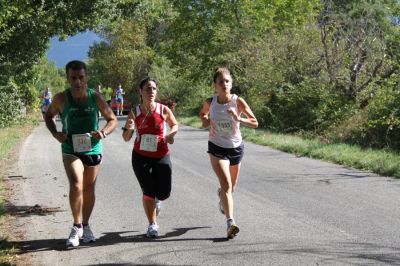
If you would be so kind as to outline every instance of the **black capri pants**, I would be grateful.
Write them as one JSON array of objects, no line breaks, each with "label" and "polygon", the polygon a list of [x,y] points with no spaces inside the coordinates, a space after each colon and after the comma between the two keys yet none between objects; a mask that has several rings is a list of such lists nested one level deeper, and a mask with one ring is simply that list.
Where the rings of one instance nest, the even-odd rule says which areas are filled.
[{"label": "black capri pants", "polygon": [[137,179],[144,195],[152,198],[156,198],[160,200],[164,200],[168,198],[171,192],[172,172],[172,166],[169,154],[162,158],[155,158],[145,157],[140,155],[133,151],[132,154],[132,166]]}]

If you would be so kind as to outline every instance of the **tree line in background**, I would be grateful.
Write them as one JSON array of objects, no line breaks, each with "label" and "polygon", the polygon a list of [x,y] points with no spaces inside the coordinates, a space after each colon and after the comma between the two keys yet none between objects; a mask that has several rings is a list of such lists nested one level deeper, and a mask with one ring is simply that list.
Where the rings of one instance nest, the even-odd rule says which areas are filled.
[{"label": "tree line in background", "polygon": [[[105,40],[91,47],[88,61],[92,85],[99,83],[114,87],[121,82],[133,102],[137,102],[137,83],[148,73],[160,82],[160,97],[173,99],[177,102],[176,113],[196,115],[204,99],[213,95],[211,83],[212,72],[215,67],[225,65],[233,71],[235,80],[234,91],[245,98],[254,111],[262,126],[273,131],[323,137],[325,141],[353,143],[368,147],[400,149],[400,42],[399,19],[400,5],[397,0],[223,0],[204,0],[98,1],[73,1],[83,8],[70,7],[63,1],[53,1],[53,8],[59,9],[59,13],[49,14],[55,10],[41,3],[42,16],[36,16],[34,26],[18,22],[34,14],[35,1],[15,1],[21,5],[21,15],[16,16],[11,12],[0,18],[0,31],[7,33],[0,38],[0,95],[5,87],[12,92],[22,95],[23,102],[29,104],[41,70],[37,63],[46,50],[48,42],[36,40],[36,32],[29,27],[46,27],[46,38],[56,35],[67,35],[90,28],[96,30]],[[25,33],[34,35],[26,43]],[[12,25],[20,25],[14,30],[9,30]],[[9,1],[8,6],[17,5],[14,1]]]}]

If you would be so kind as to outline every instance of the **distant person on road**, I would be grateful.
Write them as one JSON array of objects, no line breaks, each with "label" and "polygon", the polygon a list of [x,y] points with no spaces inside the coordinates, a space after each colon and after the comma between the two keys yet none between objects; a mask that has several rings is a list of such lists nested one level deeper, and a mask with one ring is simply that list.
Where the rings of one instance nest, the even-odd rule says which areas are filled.
[{"label": "distant person on road", "polygon": [[234,219],[233,212],[233,201],[232,194],[235,190],[237,185],[244,148],[240,128],[240,124],[253,128],[258,127],[258,122],[252,111],[243,98],[231,93],[232,85],[233,81],[231,73],[227,68],[217,68],[213,77],[214,86],[216,94],[205,101],[200,112],[200,116],[203,127],[210,127],[209,133],[208,150],[210,160],[213,169],[218,178],[220,186],[217,191],[219,199],[219,208],[222,214],[225,214],[227,226],[227,236],[229,239],[234,238],[239,231],[239,228]]},{"label": "distant person on road", "polygon": [[123,96],[125,93],[121,85],[122,84],[119,84],[115,92],[115,94],[117,105],[117,116],[119,115],[123,115],[123,108],[124,100],[124,96]]},{"label": "distant person on road", "polygon": [[111,107],[111,104],[113,92],[112,88],[108,86],[107,86],[103,88],[101,92],[105,100],[110,107]]},{"label": "distant person on road", "polygon": [[[136,128],[136,136],[134,143],[132,154],[132,166],[143,193],[142,199],[144,210],[148,220],[148,224],[146,236],[150,238],[158,237],[158,231],[159,227],[156,220],[161,208],[161,201],[165,200],[170,196],[171,190],[172,169],[168,145],[174,143],[174,137],[178,130],[178,124],[171,110],[166,106],[155,101],[157,96],[158,86],[156,81],[150,78],[146,78],[140,82],[140,93],[142,102],[129,112],[128,118],[123,128],[123,139],[127,141],[131,140],[134,131]],[[167,123],[170,129],[167,134]]]},{"label": "distant person on road", "polygon": [[[66,76],[70,87],[64,91],[55,95],[54,99],[47,112],[45,118],[46,125],[50,132],[61,144],[63,163],[69,182],[69,200],[73,218],[73,225],[69,236],[66,242],[67,247],[77,247],[81,237],[84,243],[94,242],[96,239],[89,225],[89,221],[95,202],[95,185],[102,157],[102,139],[104,139],[114,130],[117,125],[117,121],[115,115],[99,93],[87,87],[88,78],[86,64],[80,61],[71,61],[66,66]],[[62,131],[58,131],[56,125],[54,118],[59,112],[62,123]],[[99,110],[107,122],[100,130],[98,112]]]},{"label": "distant person on road", "polygon": [[43,93],[42,93],[41,97],[42,101],[41,110],[43,118],[44,120],[44,117],[49,105],[51,104],[52,98],[52,94],[49,88],[47,87]]}]

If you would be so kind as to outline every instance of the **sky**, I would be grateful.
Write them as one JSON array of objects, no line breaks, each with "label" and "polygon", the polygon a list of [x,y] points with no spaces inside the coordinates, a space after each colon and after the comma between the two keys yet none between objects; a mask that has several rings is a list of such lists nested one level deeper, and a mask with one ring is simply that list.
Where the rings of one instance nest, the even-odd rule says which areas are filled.
[{"label": "sky", "polygon": [[70,37],[65,41],[60,42],[57,37],[52,37],[50,47],[47,53],[47,57],[49,61],[55,61],[57,68],[63,68],[69,61],[74,60],[78,60],[85,61],[88,57],[89,46],[95,42],[99,42],[101,40],[99,36],[92,32],[88,31],[86,32],[77,34],[77,35]]}]

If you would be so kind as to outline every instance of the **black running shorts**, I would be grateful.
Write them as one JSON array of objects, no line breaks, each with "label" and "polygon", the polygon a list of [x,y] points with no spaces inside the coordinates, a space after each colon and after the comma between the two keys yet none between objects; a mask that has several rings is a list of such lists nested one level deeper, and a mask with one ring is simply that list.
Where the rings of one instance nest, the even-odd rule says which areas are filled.
[{"label": "black running shorts", "polygon": [[236,165],[240,163],[243,157],[244,151],[244,146],[243,141],[238,147],[234,148],[224,148],[217,145],[209,141],[208,144],[208,153],[213,155],[214,156],[225,160],[229,160],[230,161],[230,165]]}]

